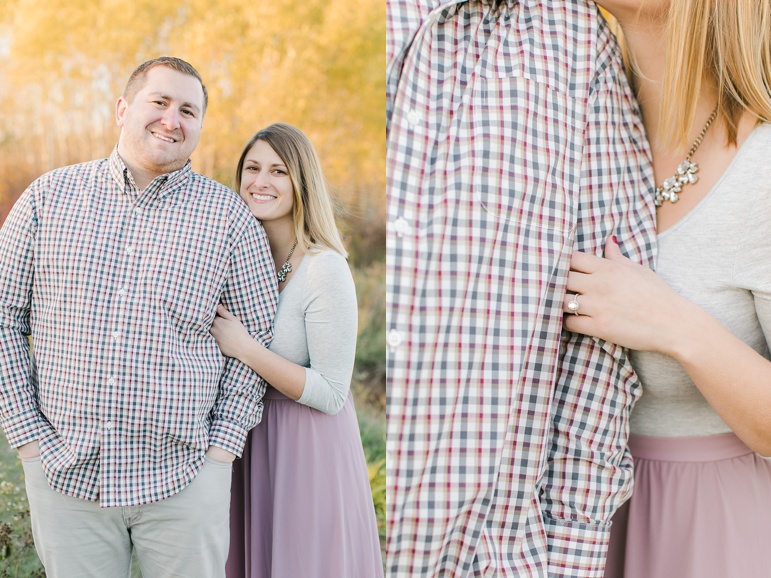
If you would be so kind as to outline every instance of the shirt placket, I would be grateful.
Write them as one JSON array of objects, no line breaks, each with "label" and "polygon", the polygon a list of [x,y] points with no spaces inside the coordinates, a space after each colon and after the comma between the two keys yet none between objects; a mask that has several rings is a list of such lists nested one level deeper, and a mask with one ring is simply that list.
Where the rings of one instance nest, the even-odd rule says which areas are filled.
[{"label": "shirt placket", "polygon": [[136,333],[134,326],[140,320],[141,300],[140,290],[141,279],[152,259],[151,245],[153,196],[150,187],[140,195],[127,179],[116,210],[121,214],[116,224],[115,269],[108,292],[110,297],[108,308],[108,347],[110,361],[106,374],[101,406],[101,501],[108,504],[120,500],[130,499],[127,489],[120,486],[118,481],[125,478],[126,468],[138,466],[141,458],[131,446],[121,417],[126,420],[127,406],[138,393],[132,390],[133,340]]},{"label": "shirt placket", "polygon": [[[421,272],[416,270],[418,243],[418,212],[420,208],[420,194],[429,194],[424,185],[425,175],[424,170],[427,162],[429,146],[434,146],[434,137],[429,134],[429,108],[424,101],[427,97],[416,84],[401,88],[402,94],[396,95],[396,107],[392,116],[391,137],[393,143],[389,145],[389,193],[387,230],[389,245],[389,266],[393,273],[387,277],[393,286],[389,288],[388,296],[395,301],[387,307],[389,316],[386,340],[388,356],[393,358],[390,365],[394,368],[399,367],[396,360],[409,336],[409,311],[400,304],[411,300],[401,293],[405,288],[408,292],[415,290]],[[408,59],[406,66],[414,65],[413,59]],[[422,164],[414,159],[423,159]]]}]

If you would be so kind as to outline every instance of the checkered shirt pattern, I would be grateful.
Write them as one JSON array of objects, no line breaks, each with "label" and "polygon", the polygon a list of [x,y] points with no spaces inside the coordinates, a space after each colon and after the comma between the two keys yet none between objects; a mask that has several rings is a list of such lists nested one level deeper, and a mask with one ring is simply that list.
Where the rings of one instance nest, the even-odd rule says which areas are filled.
[{"label": "checkered shirt pattern", "polygon": [[388,339],[387,442],[387,569],[389,577],[602,577],[610,516],[630,493],[632,464],[625,447],[629,411],[639,394],[639,383],[622,349],[596,340],[562,331],[562,306],[572,250],[601,254],[607,237],[615,233],[624,252],[639,262],[651,263],[656,248],[650,157],[634,97],[626,82],[618,47],[594,5],[577,0],[558,2],[439,2],[389,0],[387,60],[387,317]]},{"label": "checkered shirt pattern", "polygon": [[[220,301],[241,318],[254,337],[266,344],[272,339],[272,325],[277,303],[277,285],[267,237],[238,195],[220,184],[192,172],[189,161],[184,168],[156,179],[140,194],[116,149],[110,158],[51,171],[33,183],[19,198],[0,231],[0,424],[14,447],[39,439],[43,465],[49,483],[56,491],[109,506],[130,506],[162,500],[182,490],[202,468],[204,453],[210,444],[240,455],[248,430],[259,422],[265,385],[246,365],[223,357],[209,331]],[[31,364],[27,336],[32,334],[34,354]]]}]

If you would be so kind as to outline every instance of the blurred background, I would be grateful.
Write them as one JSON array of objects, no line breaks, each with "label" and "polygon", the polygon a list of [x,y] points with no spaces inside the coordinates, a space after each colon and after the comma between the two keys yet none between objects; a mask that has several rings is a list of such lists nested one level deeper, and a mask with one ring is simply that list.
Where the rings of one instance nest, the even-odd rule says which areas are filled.
[{"label": "blurred background", "polygon": [[[141,62],[165,54],[189,61],[201,73],[211,97],[200,142],[193,156],[193,169],[230,186],[238,156],[252,133],[278,120],[298,126],[315,144],[330,184],[342,209],[339,223],[348,247],[359,299],[359,338],[353,387],[382,537],[385,501],[385,218],[385,150],[384,93],[385,3],[374,0],[249,0],[184,0],[119,2],[115,0],[0,0],[0,225],[21,193],[34,179],[53,168],[108,156],[117,142],[118,131],[114,119],[115,104],[131,72]],[[3,436],[0,440],[0,578],[43,576],[32,542],[20,463]]]}]

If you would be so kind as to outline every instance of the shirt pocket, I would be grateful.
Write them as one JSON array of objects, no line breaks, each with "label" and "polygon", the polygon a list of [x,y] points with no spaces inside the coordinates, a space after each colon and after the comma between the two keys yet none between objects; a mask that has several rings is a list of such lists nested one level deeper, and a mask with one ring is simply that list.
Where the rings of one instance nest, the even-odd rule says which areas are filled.
[{"label": "shirt pocket", "polygon": [[469,132],[473,135],[471,184],[474,195],[485,211],[499,219],[524,223],[531,227],[568,231],[572,226],[574,209],[572,193],[580,181],[582,134],[578,120],[580,111],[574,98],[547,85],[523,76],[509,77],[479,77],[471,93],[473,115],[469,115]]}]

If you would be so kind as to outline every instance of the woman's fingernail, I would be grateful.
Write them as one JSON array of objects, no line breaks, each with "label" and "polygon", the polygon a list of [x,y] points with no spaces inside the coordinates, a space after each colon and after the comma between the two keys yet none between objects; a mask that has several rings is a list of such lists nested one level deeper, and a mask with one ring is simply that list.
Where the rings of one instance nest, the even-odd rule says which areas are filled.
[{"label": "woman's fingernail", "polygon": [[612,237],[613,242],[618,245],[617,237],[614,234]]}]

